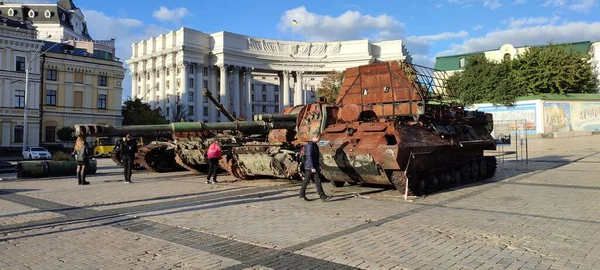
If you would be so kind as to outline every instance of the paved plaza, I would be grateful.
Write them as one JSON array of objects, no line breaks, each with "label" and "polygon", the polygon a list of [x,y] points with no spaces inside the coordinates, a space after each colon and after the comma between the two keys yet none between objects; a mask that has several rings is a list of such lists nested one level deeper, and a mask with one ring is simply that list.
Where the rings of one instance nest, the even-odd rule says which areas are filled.
[{"label": "paved plaza", "polygon": [[[220,176],[221,183],[207,185],[203,176],[182,172],[160,174],[136,171],[132,178],[134,184],[123,184],[121,169],[108,159],[100,159],[98,173],[86,179],[92,184],[78,187],[76,178],[16,179],[9,177],[0,182],[0,269],[600,269],[600,136],[529,140],[528,162],[508,156],[500,160],[495,178],[408,201],[397,191],[380,187],[346,186],[338,189],[324,182],[325,192],[335,197],[329,202],[298,200],[300,182],[276,180],[235,181],[229,176]],[[310,185],[308,197],[317,199],[314,185]]]}]

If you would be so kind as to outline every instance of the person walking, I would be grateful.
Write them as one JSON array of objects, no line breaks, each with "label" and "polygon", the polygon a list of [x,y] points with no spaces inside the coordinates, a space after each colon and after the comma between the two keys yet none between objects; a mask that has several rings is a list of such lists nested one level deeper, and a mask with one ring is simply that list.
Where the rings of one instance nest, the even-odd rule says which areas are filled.
[{"label": "person walking", "polygon": [[132,183],[131,178],[133,166],[134,161],[136,152],[138,151],[137,144],[136,140],[131,138],[131,134],[127,134],[124,140],[121,144],[121,157],[124,168],[125,183]]},{"label": "person walking", "polygon": [[206,184],[210,184],[211,183],[210,178],[213,177],[213,179],[212,183],[217,183],[217,176],[219,165],[219,161],[222,155],[222,150],[219,142],[215,140],[211,143],[207,152],[207,157],[209,161],[209,167]]},{"label": "person walking", "polygon": [[305,146],[304,152],[305,160],[304,164],[305,170],[305,177],[302,184],[299,198],[304,200],[309,201],[306,196],[306,191],[307,187],[311,180],[314,180],[316,186],[317,192],[322,201],[327,201],[331,199],[331,196],[327,196],[323,190],[320,177],[320,167],[319,160],[320,152],[317,143],[319,140],[320,133],[316,132],[313,136],[312,140]]},{"label": "person walking", "polygon": [[80,185],[89,185],[90,183],[85,180],[86,172],[85,170],[89,160],[90,153],[89,149],[89,145],[85,139],[84,135],[79,135],[77,139],[72,153],[75,157],[77,164],[76,175],[77,173],[78,183]]}]

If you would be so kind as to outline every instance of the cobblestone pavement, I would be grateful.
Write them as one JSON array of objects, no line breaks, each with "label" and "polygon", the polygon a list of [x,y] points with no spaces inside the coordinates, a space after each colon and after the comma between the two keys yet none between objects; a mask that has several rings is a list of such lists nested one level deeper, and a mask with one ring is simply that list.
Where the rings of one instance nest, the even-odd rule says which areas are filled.
[{"label": "cobblestone pavement", "polygon": [[[499,160],[499,170],[493,179],[406,201],[397,191],[379,187],[346,186],[337,189],[324,182],[326,192],[335,196],[331,202],[298,201],[299,182],[271,180],[239,181],[221,175],[219,184],[205,184],[203,177],[184,172],[163,174],[135,172],[132,184],[123,184],[121,171],[108,159],[99,160],[98,174],[86,178],[92,185],[78,186],[74,178],[56,178],[0,181],[0,269],[577,269],[600,269],[600,181],[600,136],[529,140],[529,161],[516,161],[509,154]],[[309,197],[318,198],[311,184]]]}]

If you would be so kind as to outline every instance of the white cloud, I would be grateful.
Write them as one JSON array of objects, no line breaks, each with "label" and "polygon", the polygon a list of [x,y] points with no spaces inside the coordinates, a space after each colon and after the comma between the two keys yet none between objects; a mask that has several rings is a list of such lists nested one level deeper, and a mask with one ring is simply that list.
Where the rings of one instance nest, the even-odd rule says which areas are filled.
[{"label": "white cloud", "polygon": [[[336,17],[325,15],[321,15],[310,12],[303,6],[284,12],[280,19],[279,26],[279,31],[285,31],[293,27],[293,31],[308,40],[314,41],[335,40],[342,40],[361,39],[367,36],[377,39],[391,39],[400,37],[403,33],[406,26],[387,14],[376,16],[364,15],[357,11],[348,11]],[[293,19],[299,23],[292,25]]]},{"label": "white cloud", "polygon": [[483,26],[479,24],[477,26],[476,24],[473,28],[473,30],[478,30],[483,29]]},{"label": "white cloud", "polygon": [[565,7],[571,10],[578,12],[586,13],[595,6],[597,6],[597,0],[546,0],[541,6],[546,7],[551,6],[561,8],[565,8]]},{"label": "white cloud", "polygon": [[171,10],[166,7],[162,6],[157,10],[156,10],[152,13],[153,17],[159,20],[164,21],[169,21],[173,22],[177,24],[185,17],[191,15],[190,11],[183,7],[177,8],[175,8]]},{"label": "white cloud", "polygon": [[555,16],[550,18],[546,17],[540,17],[518,18],[520,19],[511,18],[508,20],[503,23],[510,25],[508,26],[511,28],[519,28],[523,26],[541,25],[544,24],[553,23],[560,19],[558,16]]},{"label": "white cloud", "polygon": [[[284,12],[280,19],[279,26],[280,31],[289,31],[292,26],[294,33],[306,40],[315,41],[350,40],[368,38],[373,41],[393,39],[402,39],[405,43],[415,63],[428,66],[433,66],[434,59],[430,57],[430,47],[434,42],[457,38],[464,38],[468,36],[467,31],[453,32],[446,32],[434,35],[413,36],[405,37],[405,25],[391,16],[385,14],[376,16],[365,14],[355,11],[348,11],[336,17],[309,12],[304,6],[301,6]],[[299,23],[292,25],[293,19]]]},{"label": "white cloud", "polygon": [[496,49],[504,44],[509,43],[515,46],[540,45],[550,42],[564,43],[571,42],[600,40],[600,22],[591,23],[579,22],[572,22],[560,25],[547,25],[513,29],[503,30],[491,32],[482,37],[474,38],[467,40],[461,44],[452,44],[451,49],[438,53],[438,56],[465,53],[486,50]]},{"label": "white cloud", "polygon": [[132,44],[168,31],[170,30],[154,25],[147,25],[136,19],[126,18],[110,17],[101,12],[94,10],[81,10],[84,14],[88,27],[90,35],[97,40],[116,38],[116,55],[123,63],[123,67],[127,69],[125,77],[123,81],[123,97],[131,96],[131,80],[130,71],[125,61],[132,56],[131,45]]},{"label": "white cloud", "polygon": [[493,10],[502,6],[502,4],[498,1],[500,0],[488,0],[484,1],[484,6],[490,8],[492,10]]}]

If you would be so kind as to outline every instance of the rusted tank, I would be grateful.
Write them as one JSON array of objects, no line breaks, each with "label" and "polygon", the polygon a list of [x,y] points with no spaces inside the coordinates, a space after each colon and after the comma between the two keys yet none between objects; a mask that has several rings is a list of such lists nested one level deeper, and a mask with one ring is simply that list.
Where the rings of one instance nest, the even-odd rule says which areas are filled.
[{"label": "rusted tank", "polygon": [[445,74],[441,71],[403,62],[392,61],[371,64],[347,69],[345,76],[336,104],[339,108],[336,122],[329,125],[324,129],[319,142],[321,157],[322,175],[336,186],[342,186],[346,183],[363,183],[395,186],[401,192],[410,195],[418,195],[474,181],[493,177],[496,170],[496,157],[483,155],[485,150],[496,150],[496,144],[490,133],[493,126],[491,114],[477,111],[468,111],[444,91]]}]

